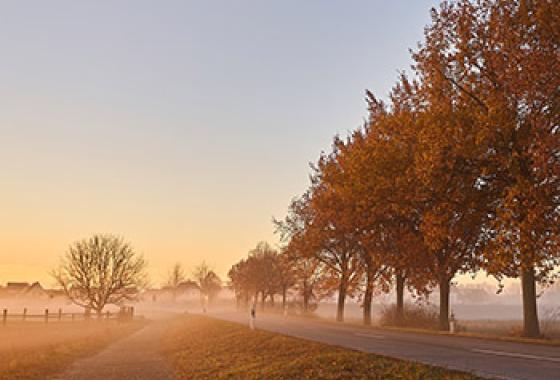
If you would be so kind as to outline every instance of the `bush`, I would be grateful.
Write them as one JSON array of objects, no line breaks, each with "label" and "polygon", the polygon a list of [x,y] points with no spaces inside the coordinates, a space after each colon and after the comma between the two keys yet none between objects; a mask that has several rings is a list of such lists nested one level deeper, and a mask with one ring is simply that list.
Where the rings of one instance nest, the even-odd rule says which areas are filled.
[{"label": "bush", "polygon": [[542,313],[541,320],[541,331],[544,336],[550,338],[560,336],[560,307],[550,307],[545,309]]},{"label": "bush", "polygon": [[422,304],[406,304],[404,307],[404,314],[401,320],[398,319],[396,305],[393,304],[382,308],[380,319],[380,325],[385,326],[401,326],[419,328],[438,329],[439,323],[439,312],[434,306]]}]

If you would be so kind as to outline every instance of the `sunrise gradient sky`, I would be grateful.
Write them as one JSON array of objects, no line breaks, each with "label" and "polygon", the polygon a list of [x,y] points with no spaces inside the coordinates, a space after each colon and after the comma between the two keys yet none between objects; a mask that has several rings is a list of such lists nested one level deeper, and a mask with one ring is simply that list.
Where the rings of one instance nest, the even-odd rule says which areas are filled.
[{"label": "sunrise gradient sky", "polygon": [[276,243],[271,218],[284,216],[291,198],[303,192],[308,183],[309,161],[314,161],[335,135],[360,126],[366,114],[364,89],[385,96],[401,71],[411,64],[408,50],[419,42],[435,1],[224,0],[220,1],[4,1],[0,2],[0,284],[10,280],[38,280],[52,285],[48,273],[71,242],[100,231],[124,236],[149,260],[152,283],[160,284],[170,266],[178,260],[189,268],[204,259],[222,275],[261,239]]}]

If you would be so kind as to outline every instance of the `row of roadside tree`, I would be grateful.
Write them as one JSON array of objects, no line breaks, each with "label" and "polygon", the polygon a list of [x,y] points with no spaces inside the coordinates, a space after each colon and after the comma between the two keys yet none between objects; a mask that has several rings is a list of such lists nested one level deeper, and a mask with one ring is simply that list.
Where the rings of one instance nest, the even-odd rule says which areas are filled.
[{"label": "row of roadside tree", "polygon": [[372,299],[376,292],[396,290],[397,315],[404,315],[404,289],[421,296],[439,289],[440,329],[448,329],[450,284],[457,274],[485,271],[500,280],[506,277],[521,279],[525,336],[540,336],[537,309],[537,285],[550,285],[557,278],[560,260],[560,75],[560,3],[556,1],[463,0],[443,3],[432,11],[432,23],[426,27],[424,40],[413,53],[412,75],[402,74],[385,102],[367,91],[369,118],[363,126],[344,137],[335,137],[330,151],[323,153],[312,167],[310,186],[304,194],[292,201],[286,217],[275,222],[283,244],[281,255],[262,244],[229,272],[236,293],[248,299],[256,296],[273,298],[293,287],[309,300],[317,288],[334,290],[338,297],[337,320],[343,320],[345,298],[356,295],[363,301],[364,323],[370,323]]}]

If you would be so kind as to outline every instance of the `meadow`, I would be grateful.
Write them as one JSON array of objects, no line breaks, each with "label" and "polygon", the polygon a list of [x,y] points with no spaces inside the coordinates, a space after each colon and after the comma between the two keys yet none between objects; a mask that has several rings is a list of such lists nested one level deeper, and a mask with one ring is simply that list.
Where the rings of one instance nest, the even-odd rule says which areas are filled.
[{"label": "meadow", "polygon": [[0,327],[0,380],[26,380],[43,379],[61,371],[77,359],[91,355],[112,342],[133,332],[143,326],[143,322],[120,323],[115,321],[86,321],[82,322],[63,322],[46,324],[39,322],[12,322]]},{"label": "meadow", "polygon": [[371,379],[425,379],[470,380],[478,378],[469,374],[439,368],[326,345],[259,330],[253,331],[244,326],[200,316],[186,316],[173,321],[163,341],[164,354],[170,361],[179,379]]}]

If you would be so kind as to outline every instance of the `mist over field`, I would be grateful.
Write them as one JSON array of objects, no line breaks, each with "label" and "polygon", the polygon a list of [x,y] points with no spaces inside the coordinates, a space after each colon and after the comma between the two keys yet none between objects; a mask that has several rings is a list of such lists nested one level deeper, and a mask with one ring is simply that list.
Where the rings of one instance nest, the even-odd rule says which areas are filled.
[{"label": "mist over field", "polygon": [[1,2],[0,13],[0,380],[483,380],[559,380],[560,372],[560,0],[284,0],[40,1]]}]

